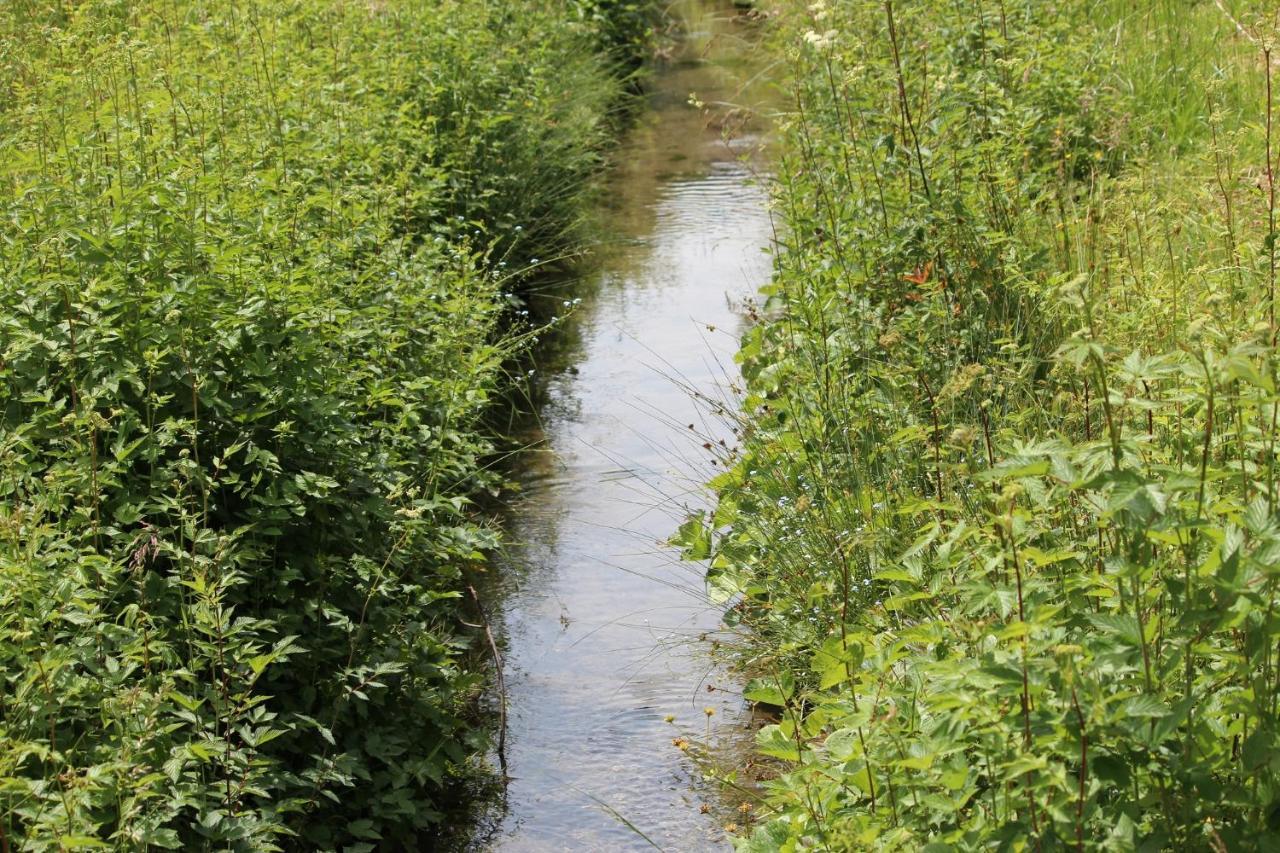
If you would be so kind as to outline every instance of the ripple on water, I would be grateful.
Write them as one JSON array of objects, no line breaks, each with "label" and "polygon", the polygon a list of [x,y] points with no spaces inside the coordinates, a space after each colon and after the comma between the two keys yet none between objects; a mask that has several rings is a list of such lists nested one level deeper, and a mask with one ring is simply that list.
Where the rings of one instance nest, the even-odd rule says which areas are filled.
[{"label": "ripple on water", "polygon": [[[712,738],[725,739],[747,731],[747,711],[735,690],[706,690],[708,679],[721,682],[698,638],[719,628],[719,611],[705,602],[700,566],[680,563],[662,544],[685,506],[701,506],[694,486],[712,473],[701,441],[732,437],[689,396],[689,389],[720,399],[733,369],[738,323],[732,304],[754,293],[768,278],[771,225],[754,164],[741,160],[758,136],[726,144],[702,114],[685,103],[691,90],[710,103],[737,97],[714,62],[657,75],[654,108],[624,148],[604,217],[614,249],[601,253],[600,268],[578,286],[583,302],[566,336],[574,364],[548,383],[540,433],[551,452],[532,456],[522,497],[512,512],[509,535],[515,543],[501,571],[514,582],[500,597],[509,699],[508,755],[511,779],[500,827],[479,847],[512,851],[653,849],[639,831],[665,850],[727,849],[719,818],[699,808],[716,793],[698,783],[698,772],[671,741],[680,734],[701,739],[710,729],[703,707],[714,709]],[[743,45],[741,38],[711,39],[711,45]]]}]

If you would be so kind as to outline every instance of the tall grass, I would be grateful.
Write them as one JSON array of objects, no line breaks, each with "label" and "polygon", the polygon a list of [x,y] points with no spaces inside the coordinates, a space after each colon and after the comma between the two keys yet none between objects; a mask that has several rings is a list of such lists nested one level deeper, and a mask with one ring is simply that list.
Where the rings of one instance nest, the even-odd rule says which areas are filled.
[{"label": "tall grass", "polygon": [[1280,844],[1280,613],[1280,522],[1277,518],[1276,169],[1276,12],[1265,3],[1168,0],[1148,4],[982,0],[974,3],[782,2],[774,33],[793,74],[775,197],[785,230],[763,320],[746,335],[741,356],[748,381],[742,453],[726,456],[715,515],[683,530],[687,545],[712,556],[710,584],[731,602],[728,618],[754,629],[743,661],[756,677],[747,696],[781,707],[779,722],[760,731],[759,750],[783,764],[743,849],[1269,849]]},{"label": "tall grass", "polygon": [[512,297],[509,268],[571,247],[584,186],[599,164],[623,82],[607,52],[609,4],[548,0],[505,2],[98,0],[71,4],[16,0],[0,11],[0,625],[0,850],[114,846],[120,849],[409,849],[442,821],[485,739],[472,710],[481,679],[468,657],[476,636],[460,596],[494,539],[471,515],[468,496],[497,484],[483,467],[491,448],[479,425],[515,341],[500,321]]}]

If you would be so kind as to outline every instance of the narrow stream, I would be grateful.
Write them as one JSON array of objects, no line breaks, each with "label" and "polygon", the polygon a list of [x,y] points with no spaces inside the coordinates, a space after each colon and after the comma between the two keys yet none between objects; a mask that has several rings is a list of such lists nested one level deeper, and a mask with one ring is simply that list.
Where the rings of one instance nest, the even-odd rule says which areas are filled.
[{"label": "narrow stream", "polygon": [[[725,105],[751,102],[753,26],[727,2],[687,2],[690,30],[683,57],[669,62],[655,74],[648,110],[621,149],[600,216],[606,243],[585,279],[555,298],[582,301],[538,368],[548,378],[538,428],[518,478],[523,488],[512,510],[509,550],[500,569],[510,586],[496,595],[505,647],[510,782],[499,824],[483,843],[484,850],[725,850],[724,824],[732,820],[735,803],[699,780],[697,768],[671,741],[683,731],[709,738],[729,754],[751,736],[738,687],[711,663],[708,638],[719,626],[720,609],[705,600],[701,565],[684,563],[664,543],[689,508],[703,505],[699,484],[715,472],[703,441],[732,438],[691,392],[721,400],[734,377],[740,306],[768,279],[771,230],[765,195],[751,153],[760,147],[759,131],[749,123],[727,141],[721,128],[744,114]],[[710,110],[689,104],[693,92]]]}]

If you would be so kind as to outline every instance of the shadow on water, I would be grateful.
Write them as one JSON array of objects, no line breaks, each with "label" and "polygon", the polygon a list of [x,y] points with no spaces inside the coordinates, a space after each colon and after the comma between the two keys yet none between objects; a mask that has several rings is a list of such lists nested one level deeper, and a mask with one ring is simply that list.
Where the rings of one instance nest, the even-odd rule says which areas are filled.
[{"label": "shadow on water", "polygon": [[578,280],[545,289],[539,298],[576,306],[537,349],[537,408],[514,479],[521,485],[506,525],[510,545],[498,562],[499,585],[488,601],[503,647],[508,710],[507,756],[510,780],[502,806],[474,848],[519,851],[659,849],[708,850],[729,848],[723,829],[738,803],[723,796],[671,742],[684,731],[711,740],[713,751],[731,764],[746,760],[753,727],[737,683],[711,660],[708,647],[720,629],[720,607],[707,602],[700,564],[682,562],[664,542],[688,511],[706,505],[700,484],[715,473],[703,442],[733,441],[727,426],[713,414],[718,400],[731,408],[741,305],[769,278],[772,231],[761,170],[762,122],[746,105],[766,105],[762,84],[746,84],[761,71],[752,45],[755,28],[729,2],[683,2],[688,25],[683,54],[666,62],[653,77],[647,108],[621,148],[599,209],[602,245]]}]

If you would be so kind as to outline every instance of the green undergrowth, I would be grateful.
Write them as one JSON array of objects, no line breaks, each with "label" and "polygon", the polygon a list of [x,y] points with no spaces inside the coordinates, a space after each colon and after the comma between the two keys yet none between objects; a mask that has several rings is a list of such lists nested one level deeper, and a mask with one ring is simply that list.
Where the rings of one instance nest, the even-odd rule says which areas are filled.
[{"label": "green undergrowth", "polygon": [[1280,850],[1280,611],[1280,518],[1277,514],[1276,194],[1271,177],[1280,149],[1272,117],[1278,34],[1274,6],[1247,0],[888,2],[783,2],[772,27],[794,100],[782,124],[774,203],[782,228],[774,281],[740,352],[747,383],[741,452],[725,457],[714,514],[684,526],[681,538],[691,556],[711,558],[709,585],[728,605],[727,620],[750,629],[742,653],[752,699],[779,707],[779,721],[760,730],[758,750],[782,764],[739,847],[748,850]]},{"label": "green undergrowth", "polygon": [[509,271],[573,249],[585,189],[615,125],[628,62],[643,35],[639,4],[561,0],[252,0],[230,3],[195,0],[13,0],[0,17],[0,849],[418,849],[447,813],[486,744],[478,718],[477,616],[466,589],[495,537],[472,513],[471,497],[495,486],[482,419],[505,382],[504,365],[524,339],[506,320],[517,281]]}]

